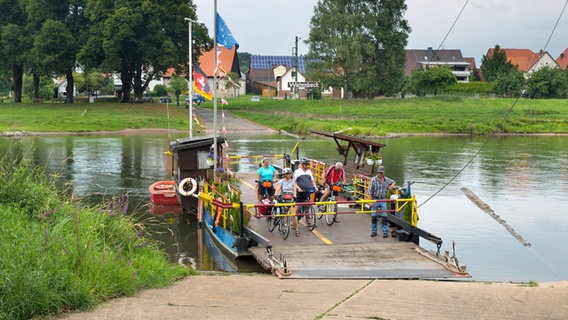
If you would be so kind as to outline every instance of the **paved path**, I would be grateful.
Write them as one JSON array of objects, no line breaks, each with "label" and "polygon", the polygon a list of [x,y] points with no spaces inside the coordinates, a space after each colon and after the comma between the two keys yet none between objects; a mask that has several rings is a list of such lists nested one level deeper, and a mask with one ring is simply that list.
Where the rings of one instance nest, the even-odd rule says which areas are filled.
[{"label": "paved path", "polygon": [[[246,119],[236,117],[229,112],[225,111],[223,120],[223,113],[220,108],[218,108],[217,127],[217,131],[220,132],[224,126],[228,134],[229,133],[245,133],[249,134],[256,133],[262,134],[275,132],[274,130],[251,121]],[[199,117],[206,127],[205,131],[213,134],[214,123],[213,110],[206,108],[197,108],[193,110]]]},{"label": "paved path", "polygon": [[192,276],[178,282],[169,288],[146,290],[134,297],[118,298],[105,303],[92,311],[65,315],[60,319],[73,320],[98,320],[102,319],[117,320],[137,320],[220,319],[326,319],[330,320],[345,319],[497,319],[565,319],[568,314],[568,282],[541,284],[537,288],[508,283],[459,282],[403,280],[305,280],[299,279],[281,280],[271,275],[235,275],[212,275]]}]

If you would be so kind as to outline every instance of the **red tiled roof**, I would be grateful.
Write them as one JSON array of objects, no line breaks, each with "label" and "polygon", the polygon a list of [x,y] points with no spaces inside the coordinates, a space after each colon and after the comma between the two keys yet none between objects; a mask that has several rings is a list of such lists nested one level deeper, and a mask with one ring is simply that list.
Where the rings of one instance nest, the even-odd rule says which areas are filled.
[{"label": "red tiled roof", "polygon": [[[209,51],[203,51],[199,59],[199,64],[200,68],[204,71],[207,76],[213,76],[214,68],[214,51],[213,49]],[[220,54],[218,59],[221,61],[220,65],[226,72],[230,72],[232,67],[233,62],[235,58],[236,52],[236,46],[228,50],[224,47],[220,47]]]},{"label": "red tiled roof", "polygon": [[[218,59],[221,61],[220,67],[227,72],[231,72],[232,67],[236,54],[236,46],[231,49],[227,49],[224,47],[220,47],[220,54]],[[198,61],[199,66],[205,73],[209,77],[213,77],[214,65],[214,51],[213,49],[209,51],[203,51]],[[175,74],[175,68],[169,68],[166,72],[162,74],[162,77],[168,78]],[[186,76],[183,73],[182,76]],[[219,72],[216,74],[219,75]]]},{"label": "red tiled roof", "polygon": [[568,65],[568,48],[564,50],[556,60],[556,61],[560,67],[565,71]]},{"label": "red tiled roof", "polygon": [[[529,49],[505,49],[501,48],[500,50],[505,52],[509,62],[513,64],[518,66],[518,70],[522,72],[526,72],[536,63],[537,63],[543,53],[535,53]],[[492,57],[495,48],[490,48],[487,53],[486,57]]]}]

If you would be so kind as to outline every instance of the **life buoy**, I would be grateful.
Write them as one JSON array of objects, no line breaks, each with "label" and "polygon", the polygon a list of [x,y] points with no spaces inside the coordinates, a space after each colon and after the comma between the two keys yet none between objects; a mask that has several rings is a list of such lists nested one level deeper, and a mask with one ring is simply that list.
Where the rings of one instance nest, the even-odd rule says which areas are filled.
[{"label": "life buoy", "polygon": [[[184,178],[179,184],[178,189],[181,195],[186,196],[191,196],[195,192],[197,188],[197,184],[194,178]],[[191,187],[188,192],[186,186],[187,182],[188,183],[192,186]]]}]

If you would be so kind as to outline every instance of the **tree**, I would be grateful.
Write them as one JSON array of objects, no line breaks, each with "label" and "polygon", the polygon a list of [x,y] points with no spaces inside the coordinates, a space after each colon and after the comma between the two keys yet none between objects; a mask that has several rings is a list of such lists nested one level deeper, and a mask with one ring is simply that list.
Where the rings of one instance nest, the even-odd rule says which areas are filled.
[{"label": "tree", "polygon": [[491,55],[483,55],[481,62],[482,66],[481,68],[481,72],[485,81],[491,82],[496,80],[500,72],[506,74],[513,70],[518,70],[518,67],[510,62],[507,57],[505,51],[501,50],[499,45],[496,45]]},{"label": "tree", "polygon": [[425,70],[417,70],[413,71],[411,79],[412,84],[417,95],[424,95],[430,93],[437,95],[438,90],[442,90],[451,85],[457,83],[456,77],[454,76],[449,68],[445,66],[433,66],[435,67],[430,67]]},{"label": "tree", "polygon": [[[112,1],[87,0],[87,11],[92,24],[89,38],[81,49],[79,59],[88,66],[100,66],[102,70],[119,72],[123,88],[122,102],[129,102],[132,88],[136,97],[141,99],[151,80],[159,78],[169,67],[176,67],[176,74],[183,74],[182,69],[187,68],[188,46],[188,26],[185,17],[196,20],[195,5],[185,0],[166,0],[162,1],[138,0]],[[201,24],[194,24],[192,28],[195,34],[193,38],[195,41],[193,57],[197,60],[201,47],[212,48],[212,40],[208,37],[206,27]]]},{"label": "tree", "polygon": [[561,69],[556,67],[552,68],[546,66],[534,72],[533,72],[527,82],[527,91],[530,96],[536,98],[565,98],[568,90],[568,81],[565,73]]},{"label": "tree", "polygon": [[74,87],[73,68],[75,65],[75,57],[76,49],[69,45],[75,42],[73,35],[61,21],[50,20],[45,21],[40,30],[36,35],[34,42],[34,54],[37,58],[35,62],[42,74],[65,74],[67,82],[66,103],[73,103]]},{"label": "tree", "polygon": [[309,64],[310,70],[310,79],[321,79],[325,86],[342,87],[356,96],[372,97],[380,94],[393,95],[398,91],[404,78],[404,68],[406,60],[404,50],[407,43],[410,28],[407,22],[403,17],[406,7],[404,0],[383,0],[379,1],[365,0],[323,0],[318,2],[314,10],[314,15],[311,20],[311,28],[308,41],[309,47],[308,59],[315,62]]},{"label": "tree", "polygon": [[237,87],[235,84],[239,85],[238,81],[239,83],[240,76],[236,74],[238,73],[233,72],[229,72],[226,76],[224,80],[224,85],[226,89],[233,89],[233,97],[237,97],[236,92]]},{"label": "tree", "polygon": [[[241,71],[242,72],[246,74],[248,72],[251,58],[251,54],[247,52],[239,52],[237,53],[239,62],[239,67]],[[237,77],[240,78],[240,77],[241,76]]]},{"label": "tree", "polygon": [[170,92],[174,93],[176,97],[177,105],[179,108],[179,99],[181,92],[188,89],[188,81],[184,79],[184,78],[177,75],[173,75],[168,83],[168,87],[170,88]]},{"label": "tree", "polygon": [[24,28],[27,22],[24,5],[23,1],[15,0],[2,0],[0,4],[0,55],[3,59],[0,59],[0,68],[11,72],[12,76],[12,89],[14,92],[14,102],[20,103],[22,98],[22,93],[24,66],[24,53],[28,51],[30,43],[25,41],[27,34]]},{"label": "tree", "polygon": [[498,73],[495,81],[495,85],[494,90],[497,94],[506,96],[511,95],[515,97],[519,96],[525,84],[525,79],[523,73],[517,70],[513,69],[506,73],[502,72]]}]

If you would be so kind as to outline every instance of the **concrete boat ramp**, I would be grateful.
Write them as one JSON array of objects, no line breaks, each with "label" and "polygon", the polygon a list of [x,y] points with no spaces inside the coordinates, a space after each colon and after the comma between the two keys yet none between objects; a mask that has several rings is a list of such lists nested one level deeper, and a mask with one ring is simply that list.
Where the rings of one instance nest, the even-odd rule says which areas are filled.
[{"label": "concrete boat ramp", "polygon": [[[439,256],[422,248],[414,243],[391,236],[387,238],[378,237],[370,237],[371,217],[367,214],[357,214],[346,205],[340,205],[338,217],[339,222],[328,227],[323,218],[317,221],[316,228],[310,232],[302,218],[299,227],[301,236],[297,237],[292,229],[289,236],[285,241],[276,230],[269,232],[264,218],[252,218],[248,226],[268,241],[248,249],[251,254],[263,268],[270,270],[280,278],[301,279],[421,279],[470,278],[469,274],[453,269],[441,251]],[[254,184],[255,174],[238,174],[242,182],[242,202],[247,203],[256,203]],[[393,235],[397,234],[391,229]]]}]

